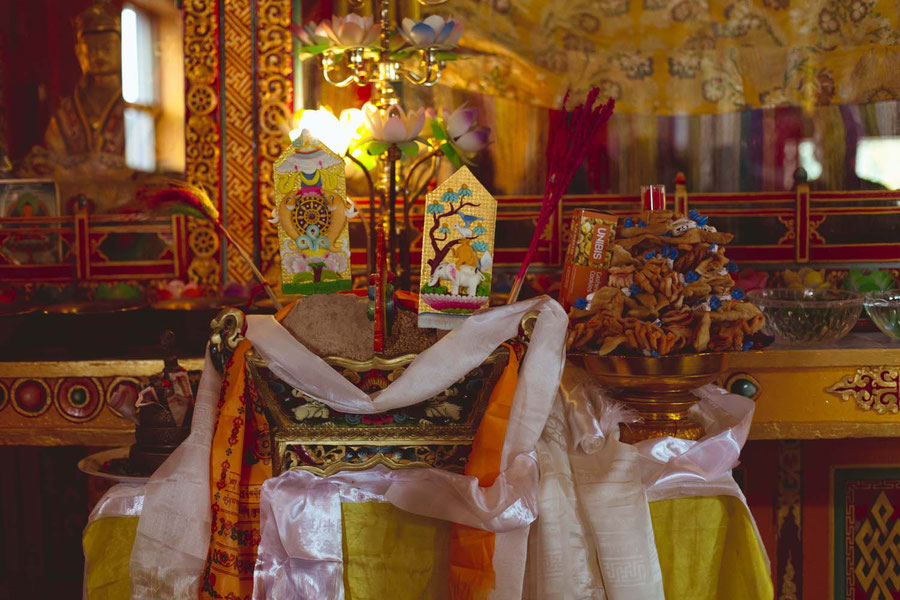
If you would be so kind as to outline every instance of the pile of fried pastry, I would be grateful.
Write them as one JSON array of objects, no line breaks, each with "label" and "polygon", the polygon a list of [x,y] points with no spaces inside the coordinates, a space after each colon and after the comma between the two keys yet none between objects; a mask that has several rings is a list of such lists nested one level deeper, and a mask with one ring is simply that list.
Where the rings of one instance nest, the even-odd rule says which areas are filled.
[{"label": "pile of fried pastry", "polygon": [[618,228],[612,251],[607,285],[577,301],[571,310],[567,347],[571,351],[601,354],[642,354],[648,356],[660,356],[677,353],[739,351],[751,349],[755,343],[749,338],[762,329],[766,320],[758,307],[744,300],[743,290],[735,288],[730,274],[738,269],[725,255],[725,246],[734,238],[731,234],[719,232],[707,223],[707,218],[692,210],[688,216],[676,216],[670,211],[644,212],[639,220],[625,219],[623,227]]}]

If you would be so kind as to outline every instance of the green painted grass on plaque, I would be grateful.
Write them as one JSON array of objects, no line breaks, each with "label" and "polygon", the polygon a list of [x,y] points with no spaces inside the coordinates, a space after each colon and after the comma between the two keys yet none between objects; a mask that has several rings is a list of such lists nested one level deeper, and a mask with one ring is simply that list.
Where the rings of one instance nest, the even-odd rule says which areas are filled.
[{"label": "green painted grass on plaque", "polygon": [[282,284],[282,291],[286,294],[300,294],[304,295],[330,293],[349,290],[352,288],[352,282],[348,280],[333,280],[335,281],[314,282],[298,284],[299,283],[286,283]]}]

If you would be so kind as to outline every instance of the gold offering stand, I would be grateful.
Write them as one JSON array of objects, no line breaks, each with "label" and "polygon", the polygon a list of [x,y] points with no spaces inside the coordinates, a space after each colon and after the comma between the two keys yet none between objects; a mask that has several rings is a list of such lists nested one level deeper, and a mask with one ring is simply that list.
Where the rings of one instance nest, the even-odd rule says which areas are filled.
[{"label": "gold offering stand", "polygon": [[596,382],[607,388],[617,400],[621,400],[637,413],[641,420],[621,427],[621,442],[632,443],[656,437],[670,436],[692,440],[698,439],[704,435],[703,427],[688,415],[689,409],[700,400],[692,392],[698,388],[714,381],[727,367],[728,355],[724,353],[708,353],[675,355],[659,357],[627,356],[603,356],[585,353],[570,353],[568,358],[586,370]]},{"label": "gold offering stand", "polygon": [[[500,345],[479,365],[441,393],[412,406],[370,415],[357,415],[337,411],[297,390],[271,372],[260,355],[252,351],[248,355],[248,368],[261,400],[269,424],[273,451],[273,475],[287,470],[307,470],[323,477],[344,470],[363,470],[380,464],[392,469],[418,467],[435,467],[457,472],[463,471],[474,437],[485,411],[491,393],[508,361],[509,349]],[[418,355],[410,354],[391,358],[376,355],[370,360],[360,361],[328,356],[325,361],[359,389],[370,394],[385,388],[400,376]],[[212,322],[211,355],[218,366],[223,366],[243,338],[244,314],[237,309],[226,309]],[[510,341],[512,346],[526,348],[537,314],[531,312],[522,319],[518,336]]]}]

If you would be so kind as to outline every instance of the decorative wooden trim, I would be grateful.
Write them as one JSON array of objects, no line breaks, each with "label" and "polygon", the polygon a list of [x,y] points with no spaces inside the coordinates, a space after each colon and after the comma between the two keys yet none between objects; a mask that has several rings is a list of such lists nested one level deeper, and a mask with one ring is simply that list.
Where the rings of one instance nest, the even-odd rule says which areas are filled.
[{"label": "decorative wooden trim", "polygon": [[805,263],[809,261],[810,196],[810,192],[808,184],[798,184],[796,192],[797,200],[795,222],[795,260],[799,263]]},{"label": "decorative wooden trim", "polygon": [[[254,219],[253,164],[255,159],[253,135],[254,131],[253,95],[255,83],[252,77],[253,56],[251,6],[254,2],[224,2],[224,105],[225,175],[223,197],[225,224],[236,240],[251,257],[254,253],[255,226]],[[226,281],[246,282],[252,278],[252,273],[235,248],[227,247]]]},{"label": "decorative wooden trim", "polygon": [[293,99],[293,63],[291,21],[291,0],[257,0],[256,38],[257,64],[255,85],[257,101],[256,127],[257,135],[257,155],[254,163],[257,167],[255,208],[258,226],[255,233],[261,269],[264,274],[280,262],[277,227],[269,222],[270,214],[275,205],[273,163],[281,153],[284,140],[283,125],[291,122]]},{"label": "decorative wooden trim", "polygon": [[[220,69],[219,26],[220,0],[186,0],[183,7],[184,21],[184,52],[186,84],[185,88],[186,175],[189,182],[204,189],[221,209],[220,182],[220,132],[219,73]],[[218,236],[211,225],[205,221],[191,218],[188,222],[188,243],[190,254],[188,271],[191,278],[208,289],[219,283],[220,267],[215,255],[219,245]]]},{"label": "decorative wooden trim", "polygon": [[778,443],[778,479],[775,516],[776,520],[777,557],[775,590],[777,600],[798,600],[802,598],[802,570],[803,566],[802,537],[803,454],[802,449],[802,442],[795,440],[784,440]]},{"label": "decorative wooden trim", "polygon": [[748,439],[755,440],[796,439],[848,439],[900,437],[900,422],[886,420],[881,423],[874,423],[856,422],[852,423],[836,422],[784,422],[752,423]]}]

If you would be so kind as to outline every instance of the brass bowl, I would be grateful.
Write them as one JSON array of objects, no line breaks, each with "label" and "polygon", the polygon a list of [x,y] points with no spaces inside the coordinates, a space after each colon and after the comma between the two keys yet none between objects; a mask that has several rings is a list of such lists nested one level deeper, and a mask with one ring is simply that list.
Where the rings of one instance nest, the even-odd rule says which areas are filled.
[{"label": "brass bowl", "polygon": [[688,409],[699,401],[692,391],[711,382],[727,368],[728,353],[708,353],[675,355],[659,357],[627,356],[600,356],[593,354],[577,353],[568,355],[576,364],[580,364],[595,381],[610,390],[618,400],[623,401],[641,417],[641,421],[622,428],[621,440],[629,444],[656,437],[670,436],[692,440],[698,439],[704,435],[703,427],[688,416]]}]

